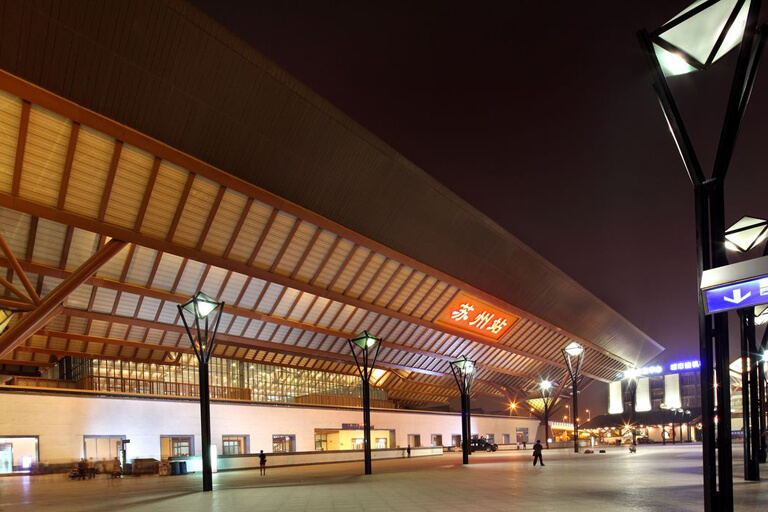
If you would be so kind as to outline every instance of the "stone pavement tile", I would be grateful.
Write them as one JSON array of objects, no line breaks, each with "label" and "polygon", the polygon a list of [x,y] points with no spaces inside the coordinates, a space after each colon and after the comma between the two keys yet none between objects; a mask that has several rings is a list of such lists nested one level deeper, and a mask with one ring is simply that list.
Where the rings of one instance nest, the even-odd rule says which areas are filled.
[{"label": "stone pavement tile", "polygon": [[[101,478],[91,481],[73,482],[60,475],[0,478],[0,510],[17,512],[212,512],[273,512],[456,512],[529,510],[537,512],[598,512],[607,511],[636,512],[682,512],[702,510],[700,446],[642,446],[634,456],[619,448],[609,448],[609,453],[588,455],[558,449],[545,452],[545,468],[532,467],[528,451],[473,454],[470,466],[462,466],[459,453],[420,459],[373,462],[374,475],[362,475],[362,463],[272,469],[265,478],[249,470],[214,474],[214,493],[200,493],[200,475],[129,478],[116,481]],[[736,478],[735,490],[737,511],[768,511],[768,482],[745,482]],[[735,446],[735,475],[739,475],[739,449]]]}]

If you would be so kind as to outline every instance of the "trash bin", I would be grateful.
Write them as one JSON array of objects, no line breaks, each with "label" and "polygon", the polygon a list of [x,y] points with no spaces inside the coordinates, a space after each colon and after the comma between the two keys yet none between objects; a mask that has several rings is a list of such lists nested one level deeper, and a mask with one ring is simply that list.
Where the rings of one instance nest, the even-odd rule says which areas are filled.
[{"label": "trash bin", "polygon": [[168,476],[170,471],[169,464],[165,463],[160,463],[158,466],[158,471],[160,476]]},{"label": "trash bin", "polygon": [[169,464],[171,464],[171,475],[179,475],[180,473],[180,463],[177,461],[173,461]]},{"label": "trash bin", "polygon": [[188,474],[187,473],[187,462],[185,461],[180,461],[179,464],[179,474],[184,475]]}]

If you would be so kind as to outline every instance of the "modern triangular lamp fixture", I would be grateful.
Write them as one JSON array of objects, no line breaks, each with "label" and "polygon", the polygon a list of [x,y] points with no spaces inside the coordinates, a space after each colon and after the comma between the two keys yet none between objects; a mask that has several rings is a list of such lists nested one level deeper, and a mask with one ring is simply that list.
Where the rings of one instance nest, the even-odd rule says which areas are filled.
[{"label": "modern triangular lamp fixture", "polygon": [[697,0],[651,34],[654,50],[665,76],[674,76],[706,69],[740,43],[743,37],[749,6],[752,0]]}]

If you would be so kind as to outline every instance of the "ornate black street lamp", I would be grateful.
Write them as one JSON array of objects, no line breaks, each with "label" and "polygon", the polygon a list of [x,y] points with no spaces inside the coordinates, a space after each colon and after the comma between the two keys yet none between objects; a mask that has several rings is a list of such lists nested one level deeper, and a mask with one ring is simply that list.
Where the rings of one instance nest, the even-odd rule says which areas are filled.
[{"label": "ornate black street lamp", "polygon": [[462,411],[462,452],[463,464],[468,464],[469,460],[471,432],[470,403],[470,397],[471,389],[476,373],[476,367],[475,362],[462,355],[457,360],[450,362],[451,370],[460,391]]},{"label": "ornate black street lamp", "polygon": [[372,474],[371,449],[370,393],[370,380],[380,348],[381,343],[379,339],[367,331],[364,331],[356,337],[348,340],[359,374],[362,380],[363,421],[364,423],[364,445],[365,475]]},{"label": "ornate black street lamp", "polygon": [[[726,312],[708,316],[699,288],[703,271],[728,264],[725,252],[724,182],[733,154],[739,130],[754,83],[758,64],[764,46],[766,31],[757,27],[760,2],[755,0],[698,0],[652,33],[640,30],[638,36],[649,63],[655,92],[694,189],[696,225],[700,348],[701,370],[704,498],[705,512],[733,512],[733,488],[730,403],[728,321]],[[705,176],[670,89],[667,78],[708,68],[738,45],[739,53],[711,177]],[[722,384],[715,390],[713,376]],[[715,410],[715,392],[720,409]],[[715,428],[720,442],[716,444]]]},{"label": "ornate black street lamp", "polygon": [[545,433],[546,447],[549,448],[550,431],[549,428],[549,414],[553,399],[551,395],[553,386],[552,382],[548,380],[543,380],[540,384],[540,389],[542,397],[542,401],[544,406],[544,415]]},{"label": "ornate black street lamp", "polygon": [[[177,306],[198,363],[201,416],[202,457],[203,473],[203,491],[212,491],[212,463],[211,440],[209,379],[208,364],[212,355],[216,335],[224,306],[224,302],[219,302],[199,291],[187,302]],[[185,314],[191,315],[194,324],[190,327]]]},{"label": "ornate black street lamp", "polygon": [[579,437],[578,412],[578,380],[580,376],[580,372],[583,364],[585,353],[583,346],[574,341],[564,348],[562,350],[563,355],[566,362],[572,385],[572,405],[574,437],[574,452],[579,453],[578,443]]}]

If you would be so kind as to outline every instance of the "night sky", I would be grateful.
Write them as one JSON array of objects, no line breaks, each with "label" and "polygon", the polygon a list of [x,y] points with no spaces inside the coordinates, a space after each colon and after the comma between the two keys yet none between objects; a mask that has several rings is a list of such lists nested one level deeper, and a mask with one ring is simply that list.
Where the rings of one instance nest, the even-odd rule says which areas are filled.
[{"label": "night sky", "polygon": [[[193,0],[194,4],[537,251],[667,348],[658,363],[698,357],[693,191],[653,93],[646,63],[635,35],[639,28],[655,29],[689,4],[689,0],[550,2],[519,0],[464,2],[439,1]],[[768,145],[760,123],[768,113],[768,77],[759,75],[726,184],[726,223],[730,225],[744,215],[767,218],[768,212],[761,198]],[[736,50],[708,71],[671,79],[672,86],[705,170],[711,168],[734,67]],[[732,356],[737,357],[738,340],[732,335]]]}]

